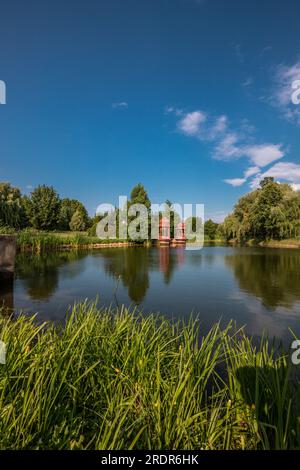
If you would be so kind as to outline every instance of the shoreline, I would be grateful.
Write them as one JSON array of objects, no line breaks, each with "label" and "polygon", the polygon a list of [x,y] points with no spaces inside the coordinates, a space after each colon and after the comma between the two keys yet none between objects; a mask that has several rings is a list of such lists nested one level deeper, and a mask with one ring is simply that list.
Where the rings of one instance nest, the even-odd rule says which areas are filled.
[{"label": "shoreline", "polygon": [[53,252],[58,251],[85,250],[92,250],[106,248],[124,248],[138,246],[132,242],[114,242],[112,243],[102,243],[80,244],[67,244],[55,246],[49,246],[42,249],[38,249],[29,246],[25,247],[17,247],[17,253],[31,253],[48,252],[52,251]]},{"label": "shoreline", "polygon": [[249,240],[243,243],[239,243],[235,240],[230,240],[227,242],[223,242],[228,245],[233,246],[260,247],[263,248],[274,248],[295,249],[300,249],[300,241],[291,239],[286,239],[288,240],[279,240],[261,241]]}]

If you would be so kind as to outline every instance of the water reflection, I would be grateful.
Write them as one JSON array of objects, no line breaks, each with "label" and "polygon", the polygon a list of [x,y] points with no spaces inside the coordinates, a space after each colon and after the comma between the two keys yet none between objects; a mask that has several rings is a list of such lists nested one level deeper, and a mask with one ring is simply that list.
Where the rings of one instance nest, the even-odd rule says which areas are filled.
[{"label": "water reflection", "polygon": [[113,252],[104,250],[103,255],[105,262],[104,268],[106,273],[122,281],[123,286],[127,288],[130,299],[136,304],[140,304],[144,298],[149,287],[149,273],[150,265],[149,252],[147,249],[137,248],[128,250],[129,249],[116,250]]},{"label": "water reflection", "polygon": [[182,248],[132,248],[104,249],[91,252],[74,252],[49,253],[38,256],[25,254],[17,256],[15,283],[0,283],[0,304],[4,301],[8,308],[33,313],[39,312],[40,319],[62,319],[69,305],[87,298],[92,299],[98,298],[101,305],[120,304],[138,304],[144,312],[158,312],[177,317],[189,316],[191,312],[200,314],[203,328],[208,328],[222,317],[224,324],[233,318],[241,324],[247,324],[249,333],[259,335],[263,329],[280,336],[287,333],[288,327],[300,332],[299,318],[300,314],[300,251],[210,246],[199,250],[186,250]]},{"label": "water reflection", "polygon": [[264,306],[274,308],[280,306],[290,308],[300,299],[300,257],[298,251],[290,250],[282,250],[276,249],[269,252],[254,249],[249,252],[241,250],[229,256],[225,256],[225,263],[233,272],[239,284],[240,289],[249,293],[260,299]]},{"label": "water reflection", "polygon": [[170,284],[173,273],[178,265],[184,264],[184,248],[169,249],[165,247],[154,250],[150,249],[138,248],[119,250],[112,251],[112,250],[103,251],[102,255],[105,260],[105,264],[104,268],[107,273],[117,279],[120,279],[127,290],[130,298],[134,303],[139,304],[143,301],[150,286],[149,272],[158,270],[162,273],[165,284]]},{"label": "water reflection", "polygon": [[81,252],[71,251],[73,252],[51,253],[36,255],[20,254],[17,259],[17,274],[18,278],[22,279],[25,288],[29,297],[36,300],[48,300],[54,295],[59,285],[59,267],[65,265],[69,266],[71,268],[64,272],[64,276],[74,277],[80,273],[82,269],[81,265],[71,264],[71,263],[83,258],[87,255]]}]

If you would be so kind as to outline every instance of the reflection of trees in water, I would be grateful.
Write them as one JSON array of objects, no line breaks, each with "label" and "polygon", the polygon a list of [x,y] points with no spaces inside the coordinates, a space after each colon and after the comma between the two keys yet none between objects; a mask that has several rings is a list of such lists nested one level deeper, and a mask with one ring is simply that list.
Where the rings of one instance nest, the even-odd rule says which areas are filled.
[{"label": "reflection of trees in water", "polygon": [[[59,277],[58,269],[63,265],[76,261],[85,256],[86,254],[74,251],[68,252],[51,252],[37,255],[23,253],[17,256],[16,270],[16,274],[18,278],[22,279],[28,295],[33,299],[40,300],[47,300],[52,296],[58,287]],[[68,269],[64,273],[64,277],[72,278],[79,274],[83,267],[79,264],[75,263],[69,265]]]},{"label": "reflection of trees in water", "polygon": [[120,278],[123,284],[128,290],[128,295],[132,301],[139,303],[143,300],[150,285],[149,274],[150,270],[161,271],[163,274],[165,283],[168,284],[177,266],[184,263],[184,249],[179,248],[177,249],[162,248],[158,249],[146,249],[147,248],[132,248],[121,250],[115,250],[103,251],[102,255],[105,259],[105,271],[116,278]]},{"label": "reflection of trees in water", "polygon": [[288,252],[277,251],[276,253],[254,253],[225,256],[225,262],[233,271],[235,276],[239,283],[240,288],[261,299],[264,306],[269,307],[283,306],[291,308],[295,302],[300,300],[300,254],[292,251]]},{"label": "reflection of trees in water", "polygon": [[[141,303],[145,296],[150,285],[149,274],[150,270],[163,272],[164,281],[166,284],[170,283],[173,274],[177,266],[184,263],[185,259],[185,252],[184,248],[168,249],[149,249],[141,247],[132,248],[107,249],[103,249],[99,252],[95,253],[96,266],[99,267],[99,258],[104,260],[104,269],[106,273],[121,281],[126,289],[131,300],[136,303]],[[51,252],[38,255],[26,254],[19,254],[17,258],[16,273],[17,277],[21,279],[28,295],[33,299],[40,300],[47,300],[54,294],[58,287],[59,283],[59,277],[71,279],[79,275],[83,269],[83,262],[76,262],[88,256],[86,252],[67,251],[65,252]],[[59,269],[63,266],[61,273]]]},{"label": "reflection of trees in water", "polygon": [[144,298],[149,287],[149,254],[148,249],[140,248],[131,248],[129,249],[110,250],[110,251],[103,250],[102,256],[105,258],[105,272],[118,279],[120,278],[123,284],[128,290],[128,294],[131,300],[139,304]]}]

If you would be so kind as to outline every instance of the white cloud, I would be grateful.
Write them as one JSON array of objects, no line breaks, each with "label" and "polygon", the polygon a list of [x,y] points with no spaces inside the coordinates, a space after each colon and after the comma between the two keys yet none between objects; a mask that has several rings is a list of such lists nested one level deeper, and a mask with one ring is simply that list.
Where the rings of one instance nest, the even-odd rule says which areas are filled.
[{"label": "white cloud", "polygon": [[230,186],[236,187],[240,186],[246,182],[246,179],[244,178],[235,178],[231,179],[225,179],[224,182],[227,182],[225,183],[232,185]]},{"label": "white cloud", "polygon": [[122,102],[117,102],[112,104],[112,106],[114,109],[121,108],[128,108],[128,103],[124,101]]},{"label": "white cloud", "polygon": [[185,115],[178,123],[178,128],[185,134],[189,136],[196,136],[200,133],[200,125],[206,121],[206,115],[201,111],[195,111]]},{"label": "white cloud", "polygon": [[245,155],[249,157],[252,163],[259,167],[263,167],[283,157],[285,152],[282,149],[282,145],[278,144],[277,145],[271,144],[264,144],[262,145],[257,145],[249,146],[245,148]]},{"label": "white cloud", "polygon": [[282,114],[284,118],[295,124],[300,126],[300,106],[293,104],[292,100],[292,96],[293,92],[292,85],[296,80],[300,80],[300,60],[289,66],[283,65],[278,66],[275,72],[273,96],[271,98],[271,103],[279,109]]},{"label": "white cloud", "polygon": [[238,134],[234,132],[228,132],[217,144],[214,151],[213,156],[215,159],[222,160],[230,160],[234,159],[239,158],[243,155],[243,151],[240,145],[239,138]]},{"label": "white cloud", "polygon": [[278,162],[263,173],[260,173],[251,181],[250,186],[253,188],[257,187],[262,179],[266,177],[273,177],[277,180],[285,181],[291,183],[296,189],[300,184],[300,165],[292,162]]},{"label": "white cloud", "polygon": [[300,164],[298,164],[290,162],[281,162],[277,163],[266,171],[263,175],[263,177],[268,176],[272,176],[275,178],[283,179],[294,183],[300,183]]},{"label": "white cloud", "polygon": [[214,140],[216,139],[226,131],[228,126],[228,120],[227,116],[223,115],[222,115],[218,117],[217,117],[209,132],[209,139]]},{"label": "white cloud", "polygon": [[[211,116],[200,110],[183,114],[177,124],[179,131],[188,136],[197,138],[202,141],[213,142],[214,146],[212,153],[213,158],[226,161],[243,157],[247,157],[254,166],[263,167],[283,157],[285,153],[281,144],[263,143],[265,144],[252,144],[250,145],[246,142],[252,140],[251,134],[253,133],[253,128],[244,120],[241,124],[240,130],[234,131],[229,128],[229,121],[227,116],[223,115],[215,117]],[[166,114],[172,113],[178,116],[178,110],[172,106],[165,109]],[[180,110],[181,114],[184,112]]]},{"label": "white cloud", "polygon": [[[232,130],[229,125],[229,121],[227,115],[212,116],[200,110],[193,111],[185,114],[180,109],[180,118],[177,123],[177,127],[180,132],[187,136],[199,139],[212,145],[212,157],[217,160],[228,161],[234,160],[242,157],[247,158],[250,164],[244,172],[243,177],[226,179],[223,181],[235,187],[242,186],[250,177],[255,176],[249,184],[254,188],[262,178],[261,169],[271,164],[284,157],[287,151],[282,144],[265,143],[261,144],[253,143],[253,128],[248,121],[242,120],[239,130]],[[177,108],[169,107],[164,110],[167,114],[171,113],[178,117]],[[275,165],[271,168],[276,170],[277,166]],[[270,175],[276,177],[276,175]]]},{"label": "white cloud", "polygon": [[248,168],[244,173],[244,177],[247,178],[248,178],[260,172],[260,168],[256,166],[252,166]]}]

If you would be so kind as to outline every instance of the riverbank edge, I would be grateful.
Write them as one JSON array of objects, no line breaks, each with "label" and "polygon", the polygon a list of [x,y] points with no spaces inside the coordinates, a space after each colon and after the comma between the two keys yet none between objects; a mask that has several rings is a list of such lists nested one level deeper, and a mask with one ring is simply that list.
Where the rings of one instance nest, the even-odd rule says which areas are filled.
[{"label": "riverbank edge", "polygon": [[132,242],[114,242],[112,243],[102,243],[80,244],[67,244],[55,246],[55,247],[51,246],[45,247],[41,250],[35,248],[30,246],[17,247],[17,253],[23,253],[27,252],[29,253],[42,251],[45,252],[53,251],[52,252],[60,251],[83,250],[93,250],[105,248],[120,248],[135,247],[140,246]]},{"label": "riverbank edge", "polygon": [[[111,243],[101,243],[79,244],[67,244],[55,246],[47,246],[40,250],[30,246],[17,246],[17,252],[26,252],[53,251],[51,252],[60,251],[83,250],[95,250],[107,248],[119,248],[140,247],[144,247],[148,248],[157,246],[154,244],[139,244],[132,242],[113,242]],[[271,248],[300,249],[300,242],[296,241],[295,242],[273,241],[256,242],[248,241],[242,244],[235,241],[222,241],[218,240],[216,241],[212,240],[208,242],[206,241],[203,246],[215,245],[222,246],[230,245],[231,246],[237,246],[256,247]],[[187,246],[191,246],[194,244],[187,244]]]},{"label": "riverbank edge", "polygon": [[252,247],[276,248],[295,249],[300,249],[300,240],[293,239],[281,240],[275,240],[261,241],[253,239],[254,240],[249,240],[242,243],[241,243],[236,240],[229,240],[227,243],[231,245],[236,245]]}]

